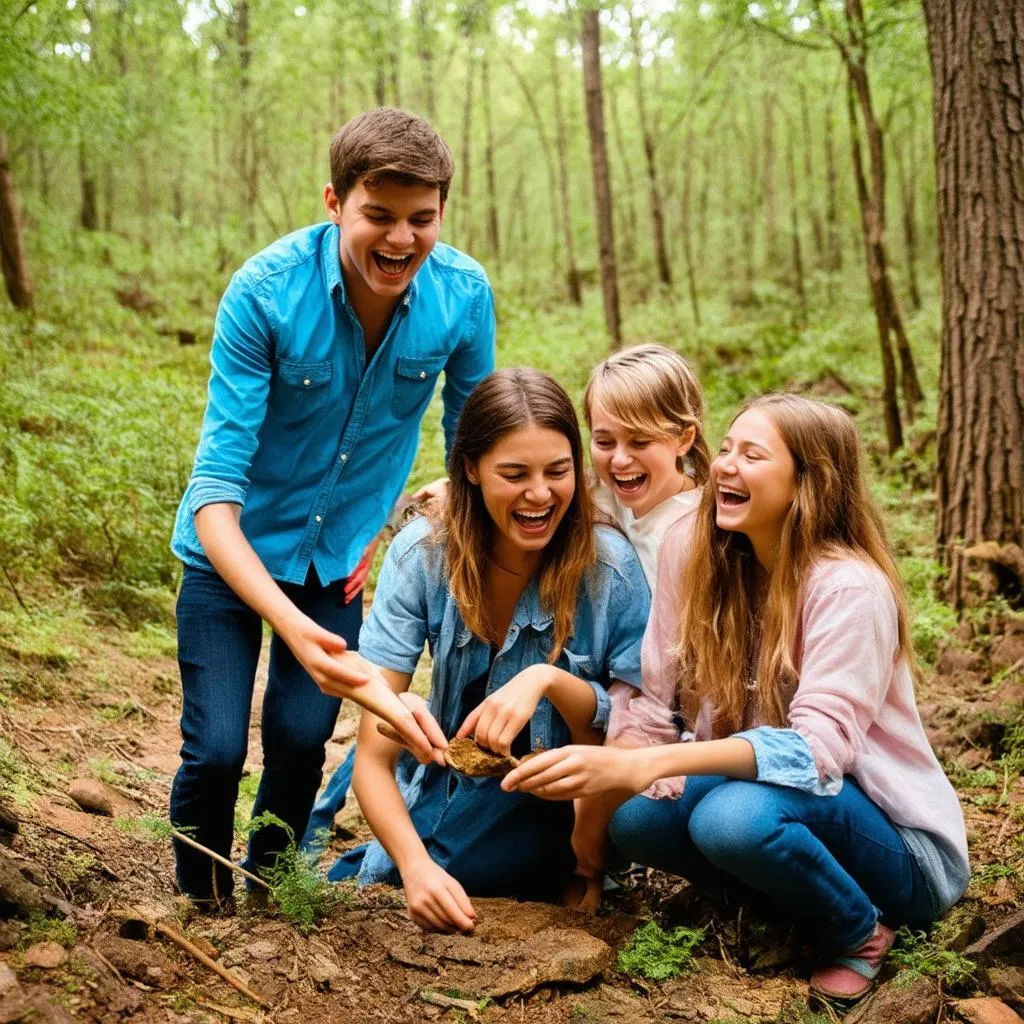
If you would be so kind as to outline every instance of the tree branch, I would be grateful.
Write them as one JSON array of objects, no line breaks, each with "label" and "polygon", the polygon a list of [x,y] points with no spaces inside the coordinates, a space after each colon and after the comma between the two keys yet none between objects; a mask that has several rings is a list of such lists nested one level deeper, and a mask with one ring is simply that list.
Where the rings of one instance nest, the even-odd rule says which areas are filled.
[{"label": "tree branch", "polygon": [[823,44],[797,37],[758,19],[751,19],[751,24],[787,44],[815,51],[822,51],[828,48]]}]

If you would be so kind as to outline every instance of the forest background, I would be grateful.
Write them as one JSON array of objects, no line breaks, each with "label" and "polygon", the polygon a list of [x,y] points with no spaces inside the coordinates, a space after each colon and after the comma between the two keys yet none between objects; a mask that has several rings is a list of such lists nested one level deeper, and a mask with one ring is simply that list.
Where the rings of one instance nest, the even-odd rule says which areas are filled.
[{"label": "forest background", "polygon": [[[175,510],[188,478],[203,411],[214,311],[231,273],[252,253],[286,232],[321,219],[329,138],[350,116],[381,103],[426,115],[450,142],[458,164],[441,239],[472,254],[487,268],[497,296],[499,365],[532,365],[556,375],[578,400],[591,366],[614,345],[658,340],[681,351],[701,374],[713,445],[742,399],[773,389],[793,389],[839,402],[855,416],[870,455],[872,481],[912,597],[915,648],[930,671],[951,644],[984,698],[1021,677],[1024,660],[994,656],[1021,600],[1024,239],[1024,18],[1011,3],[964,4],[984,31],[951,43],[946,4],[905,0],[647,0],[630,5],[462,0],[0,0],[0,240],[9,302],[0,300],[0,716],[78,698],[103,722],[138,713],[123,666],[130,661],[159,676],[173,699],[173,600],[181,569],[167,547]],[[990,751],[1003,773],[949,762],[950,775],[971,799],[1005,806],[1024,765],[1021,704],[1003,701]],[[411,486],[443,474],[438,401],[428,414]],[[965,59],[994,69],[972,106],[947,88]],[[1001,866],[984,884],[1024,884],[1024,843],[990,853]],[[0,789],[19,790],[16,746],[0,738]],[[960,188],[987,167],[998,187]],[[75,765],[49,766],[54,785]]]}]

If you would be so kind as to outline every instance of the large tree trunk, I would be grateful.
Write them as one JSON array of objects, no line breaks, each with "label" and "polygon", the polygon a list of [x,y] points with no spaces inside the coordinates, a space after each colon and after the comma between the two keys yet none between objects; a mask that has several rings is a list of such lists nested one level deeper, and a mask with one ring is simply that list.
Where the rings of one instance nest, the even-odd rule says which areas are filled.
[{"label": "large tree trunk", "polygon": [[569,183],[566,128],[561,99],[560,79],[557,52],[552,47],[551,56],[551,66],[559,176],[559,192],[561,204],[563,238],[565,243],[566,281],[570,299],[576,305],[582,305],[582,291],[578,267],[575,256],[572,208]]},{"label": "large tree trunk", "polygon": [[602,291],[606,326],[616,348],[622,341],[613,223],[612,200],[603,111],[601,74],[599,13],[596,7],[586,7],[582,13],[582,30],[583,78],[597,220]]},{"label": "large tree trunk", "polygon": [[653,241],[660,284],[668,288],[672,286],[671,273],[666,248],[662,198],[657,178],[656,147],[653,132],[647,114],[642,75],[642,55],[636,19],[630,11],[629,18],[630,35],[633,58],[635,90],[648,185]]},{"label": "large tree trunk", "polygon": [[7,292],[13,305],[18,308],[32,310],[34,306],[33,287],[25,256],[20,218],[13,179],[8,162],[6,134],[0,129],[0,264]]},{"label": "large tree trunk", "polygon": [[941,559],[950,568],[949,587],[958,604],[965,596],[966,574],[959,545],[987,541],[1024,546],[1024,196],[1024,123],[1020,103],[1024,69],[1024,8],[1015,0],[923,0],[934,82],[934,117],[943,298],[942,350],[938,420],[938,508],[937,541]]},{"label": "large tree trunk", "polygon": [[908,154],[905,158],[901,145],[894,137],[892,145],[893,153],[896,161],[901,205],[901,219],[903,231],[904,251],[908,294],[913,310],[920,310],[922,305],[918,283],[917,268],[916,192],[917,186],[917,170],[916,149],[914,141],[914,126],[911,121],[908,133]]}]

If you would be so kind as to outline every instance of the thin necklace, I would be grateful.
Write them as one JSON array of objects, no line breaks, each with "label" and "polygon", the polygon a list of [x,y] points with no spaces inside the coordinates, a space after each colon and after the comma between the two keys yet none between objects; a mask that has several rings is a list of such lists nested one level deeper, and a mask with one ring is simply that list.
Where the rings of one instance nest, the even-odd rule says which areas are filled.
[{"label": "thin necklace", "polygon": [[488,561],[494,566],[506,573],[514,576],[521,577],[524,573],[509,569],[496,562],[492,557],[488,557]]}]

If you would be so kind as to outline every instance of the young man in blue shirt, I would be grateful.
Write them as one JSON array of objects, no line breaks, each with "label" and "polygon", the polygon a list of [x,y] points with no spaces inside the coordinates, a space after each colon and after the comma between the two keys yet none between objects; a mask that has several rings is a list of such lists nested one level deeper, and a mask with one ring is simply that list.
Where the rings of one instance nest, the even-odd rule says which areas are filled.
[{"label": "young man in blue shirt", "polygon": [[[494,368],[494,299],[481,266],[437,240],[454,165],[448,146],[423,119],[384,107],[361,115],[341,128],[331,144],[331,182],[323,190],[328,222],[287,235],[253,257],[235,274],[221,302],[216,322],[208,403],[193,472],[177,514],[172,547],[185,566],[177,607],[179,663],[183,685],[182,762],[171,792],[171,821],[222,856],[230,855],[237,791],[246,755],[250,710],[264,619],[273,629],[262,725],[264,771],[252,813],[272,812],[301,837],[321,778],[325,743],[332,733],[342,694],[356,699],[367,678],[335,656],[355,647],[362,618],[360,597],[378,535],[412,468],[422,419],[442,370],[446,448],[468,392]],[[178,886],[195,901],[217,904],[232,892],[232,873],[184,844],[175,844]],[[264,827],[250,839],[248,868],[269,868],[286,843],[283,830]],[[402,723],[413,744],[430,749],[430,740],[410,721]]]}]

